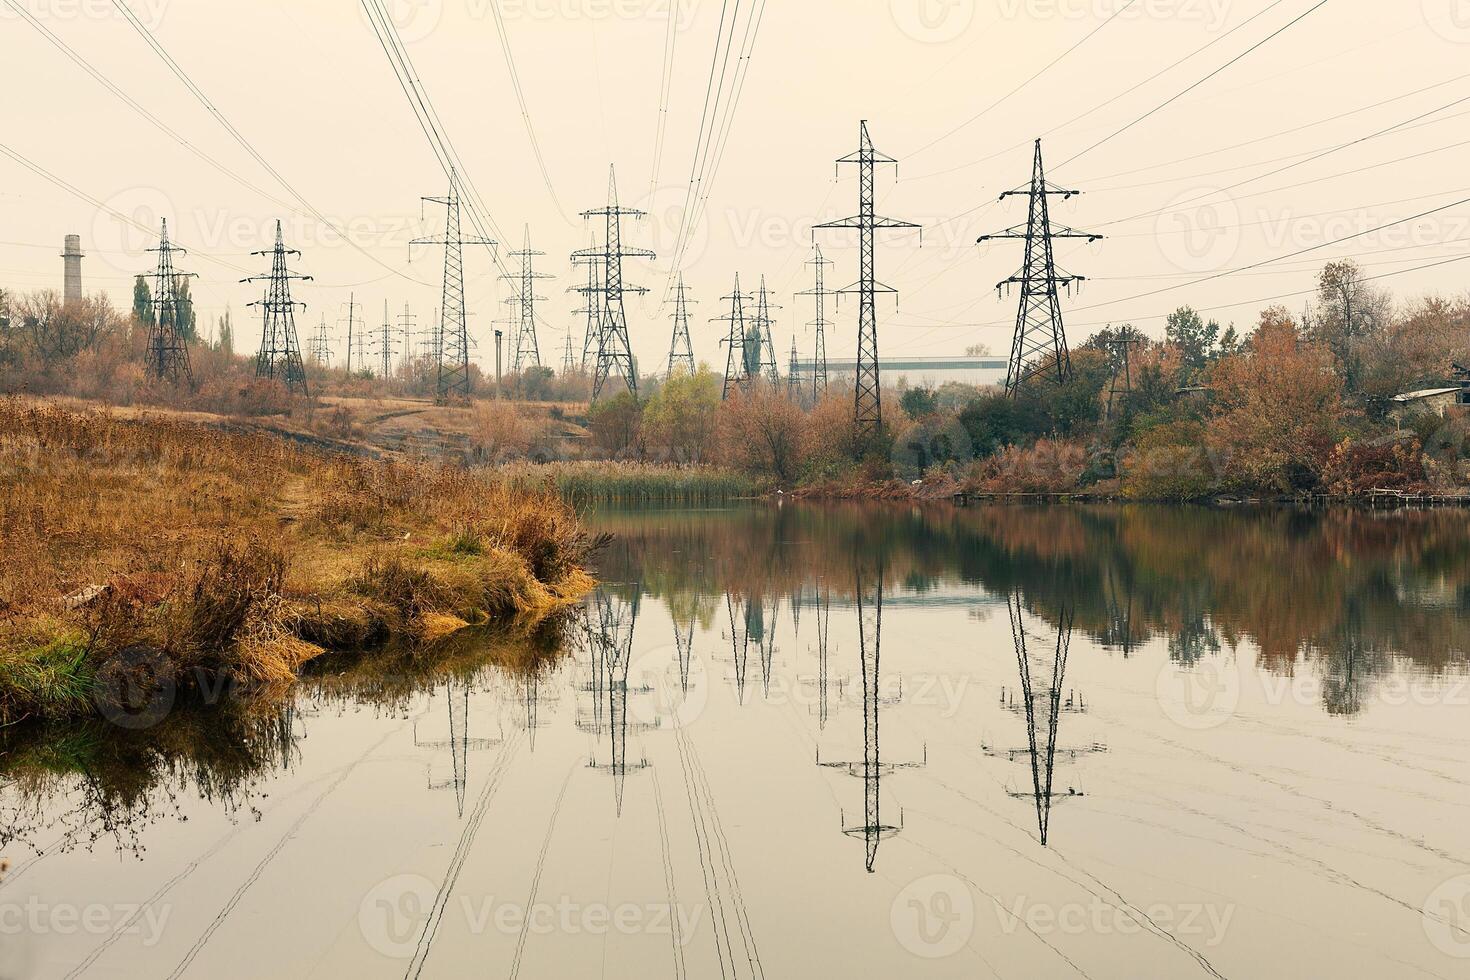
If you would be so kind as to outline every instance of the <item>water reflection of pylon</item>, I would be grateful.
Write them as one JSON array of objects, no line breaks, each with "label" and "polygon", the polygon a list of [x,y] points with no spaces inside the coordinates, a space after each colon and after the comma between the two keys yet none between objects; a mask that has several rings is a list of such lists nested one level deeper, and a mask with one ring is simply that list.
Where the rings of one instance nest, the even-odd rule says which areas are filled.
[{"label": "water reflection of pylon", "polygon": [[1130,657],[1133,651],[1133,640],[1132,619],[1134,594],[1132,575],[1125,573],[1126,581],[1123,587],[1124,596],[1120,598],[1118,594],[1117,573],[1113,566],[1109,565],[1104,580],[1108,619],[1108,625],[1103,636],[1103,643],[1110,648],[1121,648],[1124,658]]},{"label": "water reflection of pylon", "polygon": [[[593,648],[600,648],[603,673],[602,689],[606,698],[606,717],[611,751],[606,762],[599,762],[595,754],[589,761],[588,768],[610,773],[613,778],[616,808],[619,815],[622,811],[625,779],[630,768],[627,758],[628,734],[658,728],[658,723],[629,723],[627,705],[629,693],[628,681],[634,632],[641,596],[641,587],[636,587],[632,601],[616,600],[606,592],[599,593],[595,601],[596,622],[590,630]],[[646,770],[648,763],[645,757],[630,766],[635,771]],[[652,688],[643,687],[632,693],[652,693]]]},{"label": "water reflection of pylon", "polygon": [[773,665],[773,656],[776,651],[774,639],[779,616],[780,601],[779,597],[773,598],[769,621],[767,621],[763,600],[757,597],[747,607],[747,635],[754,635],[760,657],[764,696],[769,700]]},{"label": "water reflection of pylon", "polygon": [[425,739],[419,735],[418,720],[414,721],[414,743],[416,747],[435,749],[449,748],[451,754],[452,776],[449,780],[435,779],[430,772],[427,788],[431,790],[454,789],[459,817],[463,818],[466,792],[468,762],[470,753],[494,748],[504,742],[502,737],[470,739],[469,734],[469,703],[470,685],[467,681],[451,679],[446,682],[446,693],[448,704],[449,737],[445,739]]},{"label": "water reflection of pylon", "polygon": [[863,681],[864,751],[862,761],[823,761],[818,751],[818,766],[845,768],[851,775],[861,776],[864,786],[864,811],[861,823],[849,822],[845,811],[842,815],[842,832],[850,837],[862,837],[865,843],[865,867],[869,873],[874,873],[878,847],[881,841],[897,834],[903,829],[903,816],[901,808],[897,823],[885,823],[882,816],[881,793],[881,777],[885,771],[922,766],[924,762],[896,764],[883,762],[879,743],[880,687],[880,660],[883,592],[883,572],[880,565],[871,594],[861,568],[856,574],[856,596],[860,633],[860,651]]},{"label": "water reflection of pylon", "polygon": [[689,690],[689,676],[696,619],[696,614],[691,613],[687,626],[681,626],[676,614],[671,611],[675,637],[676,652],[682,693],[687,697]]},{"label": "water reflection of pylon", "polygon": [[[1064,702],[1062,692],[1074,617],[1070,609],[1064,609],[1061,614],[1049,672],[1045,669],[1045,653],[1040,654],[1040,661],[1035,663],[1028,643],[1020,595],[1009,597],[1008,609],[1021,683],[1021,696],[1019,705],[1003,691],[1002,704],[1025,715],[1029,745],[1025,748],[1004,753],[1013,761],[1024,755],[1030,762],[1031,790],[1008,786],[1007,794],[1015,798],[1032,798],[1035,804],[1040,843],[1047,847],[1052,803],[1060,795],[1066,797],[1083,795],[1077,787],[1069,785],[1064,795],[1056,792],[1054,784],[1055,766],[1058,761],[1074,762],[1083,755],[1107,750],[1099,743],[1064,750],[1058,749],[1057,738],[1061,714],[1086,712],[1085,703],[1080,695],[1070,691]],[[1039,670],[1043,676],[1049,673],[1044,690],[1039,687],[1034,676]],[[990,747],[989,754],[1001,754]],[[1043,709],[1037,712],[1038,701]]]},{"label": "water reflection of pylon", "polygon": [[750,605],[727,591],[726,596],[729,621],[729,639],[732,645],[732,660],[734,668],[734,682],[737,693],[737,703],[744,705],[750,633]]}]

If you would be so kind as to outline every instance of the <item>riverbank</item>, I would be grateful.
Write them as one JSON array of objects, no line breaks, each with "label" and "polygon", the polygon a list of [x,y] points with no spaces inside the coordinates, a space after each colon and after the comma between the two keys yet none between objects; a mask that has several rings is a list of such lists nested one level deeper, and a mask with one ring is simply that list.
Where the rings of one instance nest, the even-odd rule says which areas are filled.
[{"label": "riverbank", "polygon": [[327,652],[424,647],[472,625],[527,626],[572,606],[594,586],[583,565],[595,547],[572,508],[549,489],[510,486],[493,472],[413,462],[387,462],[327,453],[268,436],[230,432],[204,423],[150,415],[126,417],[11,399],[0,404],[0,723],[125,710],[157,688],[229,683],[256,687],[291,684],[306,664]]}]

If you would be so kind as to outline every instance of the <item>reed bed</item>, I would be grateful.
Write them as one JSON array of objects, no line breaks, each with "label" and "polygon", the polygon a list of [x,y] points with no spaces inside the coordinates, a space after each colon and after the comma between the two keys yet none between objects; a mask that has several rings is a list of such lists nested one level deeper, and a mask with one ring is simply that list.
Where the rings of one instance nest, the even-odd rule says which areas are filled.
[{"label": "reed bed", "polygon": [[705,467],[680,467],[645,463],[588,461],[541,464],[516,464],[503,467],[497,471],[498,478],[510,487],[526,491],[550,485],[565,502],[576,506],[597,505],[716,505],[756,496],[762,488],[752,477],[735,471]]},{"label": "reed bed", "polygon": [[355,651],[392,644],[423,647],[471,624],[532,622],[568,607],[593,587],[583,565],[593,546],[572,508],[546,487],[512,484],[489,473],[421,463],[388,463],[328,454],[266,436],[240,433],[164,416],[123,418],[101,411],[74,411],[14,398],[0,401],[0,725],[28,716],[53,718],[123,709],[161,685],[173,688],[216,678],[253,686],[289,685],[306,663],[328,650]]}]

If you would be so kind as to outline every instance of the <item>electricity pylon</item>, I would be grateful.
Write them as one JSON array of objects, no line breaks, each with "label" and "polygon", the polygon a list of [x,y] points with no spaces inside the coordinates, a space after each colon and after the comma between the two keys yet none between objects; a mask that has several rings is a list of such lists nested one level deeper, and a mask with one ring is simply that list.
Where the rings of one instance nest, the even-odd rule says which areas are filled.
[{"label": "electricity pylon", "polygon": [[739,276],[737,272],[733,293],[721,299],[730,303],[730,313],[723,317],[713,318],[712,322],[724,322],[728,324],[728,333],[724,343],[727,347],[727,364],[725,372],[722,400],[728,399],[733,391],[748,393],[751,383],[751,379],[746,351],[746,335],[744,305],[751,297],[741,293]]},{"label": "electricity pylon", "polygon": [[385,299],[383,318],[379,340],[379,352],[381,372],[381,378],[386,380],[392,377],[392,357],[394,352],[392,334],[392,323],[389,310],[389,302]]},{"label": "electricity pylon", "polygon": [[627,217],[642,218],[647,212],[618,206],[615,171],[610,167],[607,207],[583,212],[583,219],[604,218],[605,232],[602,250],[590,249],[573,256],[578,261],[599,259],[603,276],[601,285],[595,290],[600,298],[600,310],[597,352],[591,400],[595,403],[601,398],[609,381],[615,376],[620,378],[628,391],[636,398],[638,394],[636,368],[631,349],[624,298],[627,293],[644,294],[645,288],[627,285],[624,281],[622,266],[624,258],[654,259],[656,254],[649,250],[624,248],[622,244],[622,218]]},{"label": "electricity pylon", "polygon": [[772,335],[774,321],[770,311],[781,307],[774,307],[770,304],[765,278],[763,274],[757,296],[755,314],[753,318],[760,339],[759,362],[759,373],[771,387],[773,391],[778,389],[780,381]]},{"label": "electricity pylon", "polygon": [[870,438],[882,430],[881,382],[878,350],[876,294],[880,292],[896,294],[896,289],[876,282],[875,261],[875,239],[878,231],[918,229],[916,224],[878,216],[875,212],[875,173],[877,164],[897,164],[897,160],[874,150],[865,120],[861,122],[859,151],[838,160],[839,164],[856,164],[859,168],[859,214],[849,218],[816,226],[817,229],[857,228],[860,233],[860,277],[856,284],[840,290],[841,294],[856,293],[859,297],[858,353],[855,383],[855,417],[860,437]]},{"label": "electricity pylon", "polygon": [[409,304],[405,303],[403,311],[399,318],[399,326],[402,339],[405,370],[405,376],[411,380],[415,377],[414,365],[417,358],[417,348],[415,339],[417,335],[416,324],[416,317],[411,313]]},{"label": "electricity pylon", "polygon": [[997,239],[1021,239],[1025,241],[1025,262],[1020,272],[997,285],[997,291],[1018,284],[1022,290],[1006,385],[1006,395],[1014,397],[1023,385],[1041,374],[1061,385],[1071,378],[1071,366],[1058,293],[1059,287],[1069,290],[1086,278],[1057,271],[1053,244],[1056,239],[1081,239],[1091,244],[1104,236],[1050,223],[1049,197],[1056,195],[1065,200],[1082,192],[1055,187],[1045,179],[1040,139],[1036,140],[1033,173],[1029,187],[1003,192],[1000,201],[1015,195],[1029,198],[1028,224],[978,238],[978,244]]},{"label": "electricity pylon", "polygon": [[1132,393],[1131,372],[1131,350],[1140,343],[1139,338],[1132,336],[1130,332],[1120,332],[1121,335],[1106,342],[1112,354],[1113,369],[1105,411],[1105,421],[1111,421],[1116,417],[1120,406]]},{"label": "electricity pylon", "polygon": [[565,378],[570,377],[576,370],[575,348],[573,342],[571,328],[567,327],[561,370],[561,376]]},{"label": "electricity pylon", "polygon": [[164,381],[175,384],[181,381],[192,383],[192,373],[185,335],[180,328],[180,319],[190,315],[189,304],[181,297],[180,282],[196,274],[176,271],[173,259],[174,253],[187,254],[185,249],[171,244],[168,237],[166,218],[161,223],[160,246],[148,250],[159,254],[150,301],[150,319],[146,361],[147,380]]},{"label": "electricity pylon", "polygon": [[325,313],[322,313],[320,323],[310,345],[309,353],[313,362],[324,367],[329,367],[332,358],[332,354]]},{"label": "electricity pylon", "polygon": [[444,270],[437,342],[437,398],[441,403],[456,398],[467,398],[471,390],[470,366],[470,347],[465,300],[463,249],[465,245],[493,247],[498,243],[479,236],[464,237],[461,228],[461,202],[457,172],[451,167],[449,193],[444,197],[424,197],[423,202],[441,204],[446,208],[445,234],[413,240],[409,245],[441,245],[444,249]]},{"label": "electricity pylon", "polygon": [[674,324],[666,376],[671,380],[677,367],[684,367],[692,377],[696,369],[689,330],[689,317],[688,306],[691,301],[687,297],[687,290],[681,272],[674,293],[675,312],[672,319]]},{"label": "electricity pylon", "polygon": [[245,278],[241,283],[267,282],[264,299],[248,305],[261,307],[263,319],[262,344],[256,361],[256,377],[282,380],[288,392],[308,395],[308,385],[295,322],[295,313],[298,306],[304,309],[306,304],[293,301],[291,295],[291,281],[312,282],[312,276],[290,273],[287,258],[302,255],[298,250],[287,249],[283,240],[282,224],[278,219],[275,245],[271,251],[259,251],[251,254],[258,257],[272,256],[272,265],[270,275]]},{"label": "electricity pylon", "polygon": [[815,268],[815,284],[813,289],[797,294],[814,296],[815,300],[815,319],[808,324],[815,328],[815,340],[812,387],[814,403],[819,400],[825,392],[828,384],[828,374],[825,333],[828,322],[826,318],[826,297],[828,293],[825,286],[825,268],[833,264],[823,258],[820,246],[814,246],[814,259],[805,264]]},{"label": "electricity pylon", "polygon": [[527,366],[541,367],[541,360],[536,329],[535,303],[547,299],[536,294],[536,280],[556,278],[550,274],[539,274],[534,271],[533,259],[546,253],[531,250],[529,230],[526,226],[522,250],[509,254],[520,261],[519,274],[501,276],[503,280],[517,284],[517,295],[507,300],[515,314],[509,324],[516,331],[512,349],[512,373],[519,375]]},{"label": "electricity pylon", "polygon": [[801,393],[798,375],[798,356],[796,339],[793,333],[787,381],[787,398],[794,402],[798,400]]}]

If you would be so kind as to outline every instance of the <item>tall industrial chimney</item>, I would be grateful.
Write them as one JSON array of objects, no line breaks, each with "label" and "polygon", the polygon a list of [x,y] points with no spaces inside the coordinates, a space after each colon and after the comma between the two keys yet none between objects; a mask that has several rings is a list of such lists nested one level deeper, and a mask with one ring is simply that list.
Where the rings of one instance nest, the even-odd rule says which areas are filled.
[{"label": "tall industrial chimney", "polygon": [[79,235],[74,234],[65,236],[65,247],[62,256],[64,260],[64,282],[63,301],[67,304],[82,301],[83,295],[81,261],[84,256],[81,250]]}]

